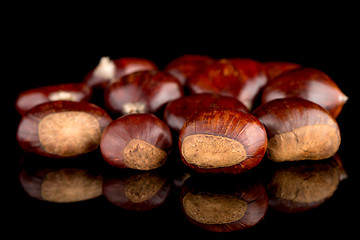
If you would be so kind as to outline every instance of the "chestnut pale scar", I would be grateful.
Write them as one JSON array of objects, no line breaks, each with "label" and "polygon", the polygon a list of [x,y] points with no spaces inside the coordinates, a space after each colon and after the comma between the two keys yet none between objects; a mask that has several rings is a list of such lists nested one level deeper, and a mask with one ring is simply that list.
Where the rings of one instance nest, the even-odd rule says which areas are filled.
[{"label": "chestnut pale scar", "polygon": [[339,148],[341,139],[339,131],[335,128],[329,125],[323,124],[316,125],[310,125],[297,128],[290,132],[278,134],[269,139],[267,151],[271,160],[278,162],[286,161],[307,160],[317,160],[329,158],[335,154]]},{"label": "chestnut pale scar", "polygon": [[100,125],[96,118],[91,114],[79,111],[69,111],[65,112],[61,112],[49,114],[41,120],[38,126],[38,134],[40,143],[46,152],[52,154],[65,157],[69,156],[73,156],[89,152],[94,150],[99,146],[101,135]]},{"label": "chestnut pale scar", "polygon": [[127,167],[140,170],[149,170],[157,168],[161,166],[165,163],[167,157],[167,153],[161,149],[160,149],[153,145],[143,140],[139,139],[132,139],[127,145],[124,149],[124,162]]},{"label": "chestnut pale scar", "polygon": [[206,224],[224,224],[234,222],[240,219],[245,215],[247,209],[248,203],[241,199],[241,198],[229,195],[225,195],[205,193],[199,194],[187,193],[183,199],[183,206],[184,210],[189,217],[201,223]]},{"label": "chestnut pale scar", "polygon": [[195,165],[201,168],[212,168],[227,167],[232,166],[238,164],[247,158],[247,155],[243,145],[239,142],[235,140],[226,137],[213,135],[203,134],[193,134],[195,135],[190,135],[184,138],[181,149],[182,154],[187,162],[191,164]]}]

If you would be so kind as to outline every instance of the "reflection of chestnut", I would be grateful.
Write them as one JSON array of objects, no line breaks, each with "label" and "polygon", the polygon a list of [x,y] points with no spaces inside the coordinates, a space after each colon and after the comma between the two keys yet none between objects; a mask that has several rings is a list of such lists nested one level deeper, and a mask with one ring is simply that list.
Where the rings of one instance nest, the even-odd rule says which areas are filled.
[{"label": "reflection of chestnut", "polygon": [[119,58],[111,61],[109,57],[103,57],[96,68],[92,70],[85,76],[84,81],[89,87],[101,87],[105,88],[112,82],[126,75],[130,74],[134,72],[141,71],[156,70],[157,66],[149,60],[141,58],[128,57],[124,58]]},{"label": "reflection of chestnut", "polygon": [[170,129],[165,123],[155,116],[151,114],[129,114],[121,117],[113,121],[104,131],[100,144],[101,152],[105,160],[111,165],[121,168],[129,168],[141,170],[149,170],[157,168],[163,165],[166,161],[172,145],[172,138]]},{"label": "reflection of chestnut", "polygon": [[266,150],[267,142],[267,138],[265,128],[257,118],[246,112],[228,109],[223,110],[214,110],[200,113],[186,122],[181,131],[179,137],[179,148],[183,162],[188,166],[199,172],[220,173],[238,173],[246,171],[254,167],[260,163]]},{"label": "reflection of chestnut", "polygon": [[148,172],[129,175],[125,173],[122,177],[110,178],[105,178],[103,188],[104,196],[113,204],[122,208],[135,211],[143,211],[150,210],[159,206],[164,203],[170,193],[171,185],[167,178],[162,174],[157,171],[150,171]]},{"label": "reflection of chestnut", "polygon": [[184,85],[188,77],[195,73],[197,70],[213,62],[215,60],[210,57],[202,55],[197,55],[187,54],[179,57],[173,60],[165,67],[165,71],[169,72],[172,75],[179,79],[180,83]]},{"label": "reflection of chestnut", "polygon": [[17,98],[15,106],[17,110],[23,116],[25,112],[29,110],[35,106],[46,102],[53,101],[67,100],[68,101],[87,101],[91,98],[92,90],[86,84],[82,83],[66,83],[68,84],[63,84],[47,86],[31,89],[20,93]]},{"label": "reflection of chestnut", "polygon": [[265,126],[269,140],[267,150],[268,155],[271,160],[275,162],[305,160],[316,160],[329,158],[336,153],[340,145],[341,140],[339,128],[335,119],[324,109],[320,106],[312,102],[298,98],[285,98],[271,101],[258,107],[253,113]]},{"label": "reflection of chestnut", "polygon": [[32,152],[45,156],[62,158],[63,157],[74,157],[94,150],[99,146],[101,135],[103,130],[112,120],[104,110],[97,106],[86,102],[56,101],[38,105],[27,112],[20,121],[17,133],[17,139],[21,147],[26,150]]},{"label": "reflection of chestnut", "polygon": [[308,68],[299,68],[282,74],[267,84],[262,93],[262,103],[265,103],[275,99],[290,97],[296,97],[303,98],[318,104],[330,112],[331,115],[336,118],[341,111],[348,98],[342,92],[333,80],[325,73],[319,70]]},{"label": "reflection of chestnut", "polygon": [[214,109],[233,109],[248,112],[247,108],[238,100],[236,98],[217,95],[208,94],[199,94],[181,97],[168,103],[164,111],[164,121],[175,131],[179,132],[186,121],[197,114],[202,111]]},{"label": "reflection of chestnut", "polygon": [[200,177],[193,176],[186,180],[186,181],[181,193],[181,197],[180,201],[182,209],[185,215],[193,224],[209,231],[218,232],[229,232],[248,228],[253,226],[263,219],[268,207],[268,199],[265,187],[259,183],[247,183],[247,181],[236,179],[230,179],[213,177]]},{"label": "reflection of chestnut", "polygon": [[73,167],[53,167],[45,165],[39,166],[38,162],[33,161],[37,159],[30,159],[27,163],[22,166],[19,176],[20,182],[26,193],[30,196],[37,199],[47,201],[60,203],[75,202],[92,199],[102,195],[102,190],[103,178],[97,171],[93,170],[93,166],[91,166],[83,163],[81,168]]},{"label": "reflection of chestnut", "polygon": [[333,158],[315,162],[287,163],[282,163],[276,166],[272,174],[268,187],[271,194],[269,203],[271,207],[277,210],[285,212],[298,212],[310,210],[320,205],[334,194],[342,177],[341,168]]},{"label": "reflection of chestnut", "polygon": [[283,73],[291,70],[296,69],[301,67],[302,66],[296,63],[288,62],[270,61],[272,62],[267,62],[263,63],[263,65],[267,75],[268,81],[270,81],[272,80]]},{"label": "reflection of chestnut", "polygon": [[115,82],[108,87],[105,93],[105,104],[108,109],[114,112],[118,112],[123,114],[136,113],[155,113],[168,102],[183,96],[183,89],[177,78],[166,72],[160,71],[143,71],[141,72],[137,72],[126,76]]}]

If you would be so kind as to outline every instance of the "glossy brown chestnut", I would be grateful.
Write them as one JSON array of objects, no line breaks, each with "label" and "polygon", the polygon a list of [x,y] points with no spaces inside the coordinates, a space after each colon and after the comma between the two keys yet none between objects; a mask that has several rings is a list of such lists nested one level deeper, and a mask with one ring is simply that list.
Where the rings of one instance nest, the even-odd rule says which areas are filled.
[{"label": "glossy brown chestnut", "polygon": [[85,102],[54,101],[38,105],[27,112],[22,118],[19,124],[17,134],[17,139],[21,147],[25,150],[45,156],[58,158],[73,157],[95,150],[99,146],[102,132],[103,130],[112,120],[108,114],[101,108],[93,104]]},{"label": "glossy brown chestnut", "polygon": [[276,162],[304,160],[317,160],[329,158],[336,153],[340,145],[341,140],[339,127],[336,121],[325,109],[318,105],[305,99],[297,98],[284,98],[271,101],[258,107],[253,113],[265,126],[269,140],[267,150],[268,156],[271,160]]},{"label": "glossy brown chestnut", "polygon": [[155,113],[168,102],[184,95],[182,86],[176,78],[168,73],[163,71],[143,71],[130,74],[111,84],[107,89],[105,93],[105,104],[108,109],[114,112],[118,112],[123,114],[136,113]]},{"label": "glossy brown chestnut", "polygon": [[277,164],[271,175],[268,185],[270,196],[269,205],[274,209],[284,212],[301,212],[310,210],[319,206],[332,196],[335,192],[343,175],[343,171],[336,161],[332,158],[314,162],[286,163]]},{"label": "glossy brown chestnut", "polygon": [[163,120],[168,124],[170,128],[178,132],[179,132],[186,121],[200,112],[215,109],[219,110],[222,109],[233,109],[248,112],[247,108],[240,101],[233,97],[229,97],[218,95],[203,93],[205,94],[198,94],[187,96],[182,97],[178,99],[172,101],[167,104],[164,111],[164,115]]},{"label": "glossy brown chestnut", "polygon": [[272,80],[283,73],[288,71],[300,68],[302,66],[299,64],[290,62],[274,61],[270,61],[272,62],[267,62],[263,63],[263,65],[267,75],[268,81],[270,81]]},{"label": "glossy brown chestnut", "polygon": [[209,93],[222,95],[227,96],[234,97],[241,101],[240,97],[240,93],[247,79],[246,75],[243,71],[239,71],[232,63],[230,60],[225,59],[221,59],[214,62],[205,66],[188,78],[186,85],[192,94]]},{"label": "glossy brown chestnut", "polygon": [[259,164],[265,154],[267,143],[267,138],[265,128],[256,117],[248,113],[241,111],[227,109],[225,110],[214,110],[207,112],[201,112],[186,122],[180,132],[179,139],[179,148],[184,164],[198,172],[205,173],[227,173],[232,174],[244,172],[254,167]]},{"label": "glossy brown chestnut", "polygon": [[170,129],[165,123],[152,114],[128,114],[130,115],[123,116],[115,120],[104,130],[100,144],[101,152],[105,160],[111,165],[121,168],[129,168],[141,170],[150,170],[158,168],[164,164],[171,149],[172,143],[172,138]]},{"label": "glossy brown chestnut", "polygon": [[18,112],[23,115],[29,110],[35,106],[46,102],[53,101],[58,101],[62,100],[79,102],[80,101],[87,101],[91,98],[92,92],[91,88],[89,88],[86,84],[82,83],[67,83],[65,84],[61,84],[41,87],[28,90],[21,92],[18,96],[16,101],[15,106]]},{"label": "glossy brown chestnut", "polygon": [[157,66],[152,61],[145,59],[141,58],[129,57],[120,58],[112,60],[108,57],[102,57],[97,67],[92,70],[85,76],[84,81],[89,87],[98,87],[107,88],[108,84],[124,76],[134,72],[141,71],[157,70]]},{"label": "glossy brown chestnut", "polygon": [[249,228],[254,226],[264,218],[268,208],[268,198],[265,187],[261,183],[248,181],[245,179],[220,179],[213,176],[212,178],[202,176],[200,177],[192,176],[186,181],[182,190],[180,200],[182,211],[191,223],[206,230],[214,232],[230,232]]},{"label": "glossy brown chestnut", "polygon": [[214,59],[208,56],[202,55],[187,54],[179,57],[173,60],[166,66],[164,70],[168,72],[172,75],[179,79],[180,83],[184,85],[188,77],[189,77],[194,74],[197,70],[215,61],[214,60]]},{"label": "glossy brown chestnut", "polygon": [[348,98],[342,92],[333,80],[326,74],[320,70],[308,68],[299,68],[282,74],[267,84],[262,93],[262,103],[265,103],[275,99],[290,97],[296,97],[303,98],[318,104],[330,112],[331,115],[336,118],[341,111]]},{"label": "glossy brown chestnut", "polygon": [[141,173],[131,174],[124,174],[120,177],[105,178],[103,189],[104,195],[108,201],[117,206],[128,210],[137,211],[147,211],[156,208],[163,204],[169,195],[171,188],[171,183],[165,175],[156,170]]},{"label": "glossy brown chestnut", "polygon": [[246,79],[239,93],[238,98],[250,111],[254,104],[255,99],[259,93],[262,88],[264,87],[267,82],[267,78],[265,70],[263,66],[260,62],[251,59],[239,58],[231,58],[233,59],[228,59],[235,67],[238,71],[245,73]]}]

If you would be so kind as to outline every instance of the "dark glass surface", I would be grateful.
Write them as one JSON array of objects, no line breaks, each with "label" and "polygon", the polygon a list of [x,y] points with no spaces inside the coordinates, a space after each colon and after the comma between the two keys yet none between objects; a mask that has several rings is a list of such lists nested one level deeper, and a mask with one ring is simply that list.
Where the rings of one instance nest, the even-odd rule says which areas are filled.
[{"label": "dark glass surface", "polygon": [[[287,239],[299,236],[304,237],[315,237],[336,236],[347,238],[358,230],[359,206],[358,200],[359,168],[358,139],[359,130],[357,118],[358,100],[357,86],[358,80],[358,61],[354,56],[358,56],[359,50],[354,40],[338,42],[332,41],[326,46],[318,39],[314,39],[290,43],[282,39],[273,39],[268,41],[230,42],[226,44],[218,42],[216,46],[210,43],[204,44],[203,40],[193,38],[166,45],[167,41],[152,42],[127,40],[105,44],[84,38],[71,38],[63,32],[53,33],[44,38],[45,33],[24,42],[15,57],[22,62],[18,67],[21,77],[10,80],[11,96],[7,101],[4,113],[10,121],[5,130],[9,130],[8,138],[3,150],[3,162],[9,163],[9,167],[3,167],[4,176],[2,197],[6,202],[3,206],[5,212],[5,228],[13,227],[14,236],[22,235],[28,237],[61,236],[68,237],[113,236],[119,239],[129,235],[134,238],[144,235],[169,239],[176,237],[187,238],[194,236],[204,238],[212,237],[219,238],[224,237],[249,238],[270,237]],[[184,213],[181,204],[181,197],[184,179],[190,176],[189,182],[194,175],[198,178],[202,176],[191,171],[182,164],[176,151],[168,158],[168,163],[152,176],[150,180],[142,180],[151,186],[159,184],[143,195],[152,196],[152,192],[161,191],[151,200],[144,204],[131,204],[123,200],[123,196],[101,194],[97,197],[77,202],[57,203],[42,199],[39,189],[39,185],[50,171],[59,171],[63,168],[86,170],[69,172],[82,172],[87,178],[92,176],[102,182],[102,189],[114,185],[120,188],[122,184],[132,178],[141,182],[141,177],[133,176],[144,172],[116,169],[107,165],[98,150],[79,159],[71,159],[64,161],[45,158],[23,152],[16,140],[16,129],[21,117],[15,110],[14,104],[18,93],[27,89],[46,85],[82,81],[84,77],[98,62],[101,56],[109,56],[113,58],[128,56],[148,58],[162,68],[173,59],[183,54],[207,54],[213,58],[232,57],[252,58],[258,61],[284,61],[295,62],[308,67],[318,68],[330,75],[349,98],[337,120],[341,131],[342,142],[338,153],[348,177],[339,182],[332,195],[325,200],[311,206],[297,206],[300,210],[290,213],[275,204],[268,186],[271,177],[277,166],[265,158],[257,167],[239,176],[232,176],[234,182],[251,181],[264,186],[269,199],[269,204],[264,218],[252,227],[228,233],[214,233],[192,223]],[[101,90],[95,90],[92,101],[103,107],[103,94]],[[137,190],[135,181],[133,189]],[[290,38],[295,40],[296,34]],[[94,179],[95,184],[100,184]]]}]

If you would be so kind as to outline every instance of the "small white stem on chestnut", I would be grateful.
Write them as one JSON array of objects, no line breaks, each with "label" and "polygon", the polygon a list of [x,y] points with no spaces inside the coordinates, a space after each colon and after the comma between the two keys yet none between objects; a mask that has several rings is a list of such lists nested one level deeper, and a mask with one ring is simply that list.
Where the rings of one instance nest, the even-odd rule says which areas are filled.
[{"label": "small white stem on chestnut", "polygon": [[79,101],[79,100],[75,93],[66,91],[59,90],[61,91],[58,91],[50,93],[48,97],[50,101],[57,101],[61,100],[74,101]]},{"label": "small white stem on chestnut", "polygon": [[339,99],[340,102],[344,102],[344,103],[348,101],[348,97],[345,95],[341,95],[340,94]]},{"label": "small white stem on chestnut", "polygon": [[102,57],[98,65],[94,70],[93,74],[97,77],[108,79],[108,80],[113,81],[115,80],[116,66],[114,62],[108,57]]},{"label": "small white stem on chestnut", "polygon": [[142,113],[146,113],[147,112],[146,105],[144,103],[140,103],[138,102],[136,103],[128,103],[124,104],[122,110],[123,114]]}]

